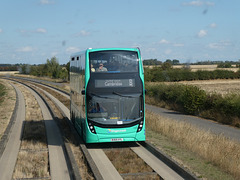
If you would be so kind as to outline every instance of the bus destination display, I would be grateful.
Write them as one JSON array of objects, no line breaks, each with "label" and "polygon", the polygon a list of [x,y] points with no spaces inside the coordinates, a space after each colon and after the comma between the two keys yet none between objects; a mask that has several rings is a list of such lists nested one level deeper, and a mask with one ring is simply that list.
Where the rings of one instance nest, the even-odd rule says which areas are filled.
[{"label": "bus destination display", "polygon": [[95,88],[102,88],[117,87],[135,87],[135,79],[106,79],[104,80],[95,80]]}]

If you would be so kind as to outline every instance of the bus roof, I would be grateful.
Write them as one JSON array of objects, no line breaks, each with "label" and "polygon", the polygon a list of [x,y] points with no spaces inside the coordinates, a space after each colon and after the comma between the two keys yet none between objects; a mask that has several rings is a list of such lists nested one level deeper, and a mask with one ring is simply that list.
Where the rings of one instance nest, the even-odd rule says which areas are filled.
[{"label": "bus roof", "polygon": [[90,52],[103,51],[116,50],[131,51],[136,51],[140,52],[139,48],[93,48],[95,49],[91,48],[89,48],[83,51],[77,52],[72,54],[71,57],[77,56],[83,54],[87,53],[85,52]]}]

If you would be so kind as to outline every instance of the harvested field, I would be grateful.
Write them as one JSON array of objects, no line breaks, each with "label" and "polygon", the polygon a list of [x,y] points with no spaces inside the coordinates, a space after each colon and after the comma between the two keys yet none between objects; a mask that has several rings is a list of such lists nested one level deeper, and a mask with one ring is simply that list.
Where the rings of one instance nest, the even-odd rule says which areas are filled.
[{"label": "harvested field", "polygon": [[4,76],[8,75],[12,75],[17,74],[20,72],[18,71],[0,71],[0,75],[6,75]]},{"label": "harvested field", "polygon": [[[234,64],[232,68],[217,68],[217,67],[216,63],[215,65],[190,65],[186,67],[190,68],[193,72],[200,70],[208,71],[221,70],[227,70],[236,72],[240,69],[235,67],[237,66],[235,65]],[[182,68],[187,66],[181,65],[174,65],[173,68]]]},{"label": "harvested field", "polygon": [[216,93],[224,95],[231,94],[240,94],[240,79],[219,79],[215,80],[203,80],[189,81],[171,82],[145,82],[145,84],[150,85],[155,85],[164,83],[167,84],[172,84],[179,83],[188,85],[192,85],[197,86],[202,89],[209,93]]},{"label": "harvested field", "polygon": [[178,82],[181,83],[189,85],[194,85],[199,87],[207,92],[212,93],[216,93],[224,95],[229,94],[240,94],[240,79],[236,79],[232,80],[227,79],[225,80],[211,80],[187,81]]}]

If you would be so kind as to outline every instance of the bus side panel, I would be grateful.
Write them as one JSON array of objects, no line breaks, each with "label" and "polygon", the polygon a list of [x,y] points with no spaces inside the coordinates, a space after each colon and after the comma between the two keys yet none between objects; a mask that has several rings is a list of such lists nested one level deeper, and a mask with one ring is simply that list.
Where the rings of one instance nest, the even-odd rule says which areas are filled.
[{"label": "bus side panel", "polygon": [[143,127],[141,131],[137,133],[136,137],[137,141],[145,141],[146,137],[145,132],[145,92],[144,77],[144,69],[142,60],[140,52],[140,50],[138,51],[139,55],[139,74],[142,82],[143,90],[143,108],[144,120]]}]

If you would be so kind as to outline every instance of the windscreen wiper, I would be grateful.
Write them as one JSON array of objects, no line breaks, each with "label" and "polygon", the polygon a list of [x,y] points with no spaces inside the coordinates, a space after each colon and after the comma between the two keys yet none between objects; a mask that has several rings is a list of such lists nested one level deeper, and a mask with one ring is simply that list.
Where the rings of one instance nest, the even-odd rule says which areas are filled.
[{"label": "windscreen wiper", "polygon": [[136,96],[126,95],[121,94],[114,91],[111,93],[122,97],[127,97],[134,98],[135,97],[136,99]]},{"label": "windscreen wiper", "polygon": [[140,118],[132,119],[126,119],[128,118],[125,119],[120,120],[122,121],[138,121],[142,119],[144,117],[138,117]]}]

